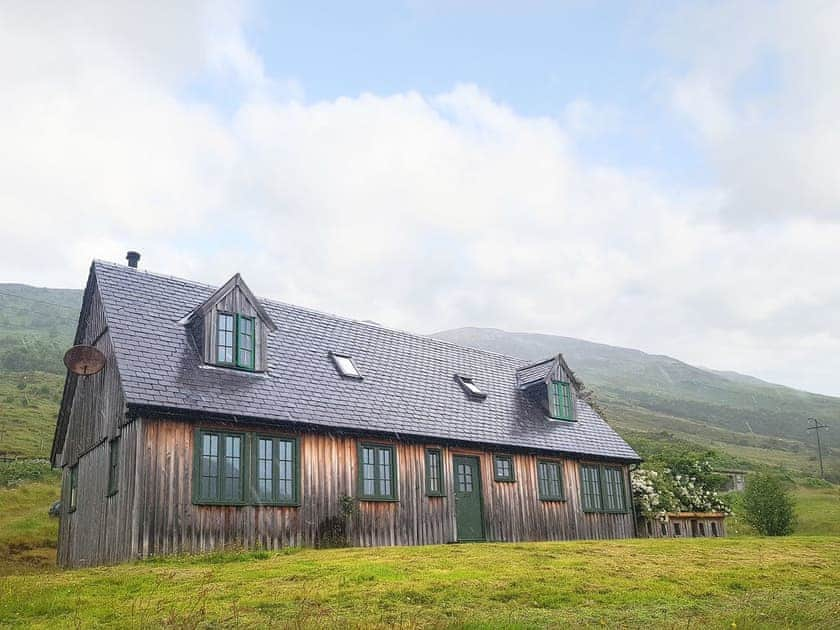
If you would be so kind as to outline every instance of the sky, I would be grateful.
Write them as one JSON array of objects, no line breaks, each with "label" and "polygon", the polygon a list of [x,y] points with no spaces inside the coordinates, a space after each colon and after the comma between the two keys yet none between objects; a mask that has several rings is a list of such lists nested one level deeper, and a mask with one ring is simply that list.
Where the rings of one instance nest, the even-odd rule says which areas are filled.
[{"label": "sky", "polygon": [[258,295],[423,333],[466,325],[551,333],[667,354],[697,365],[737,371],[818,393],[840,395],[840,240],[840,1],[651,2],[415,0],[403,3],[37,2],[0,4],[0,281],[55,287],[83,287],[91,258],[123,261],[127,249],[141,251],[140,268],[220,285],[238,270]]}]

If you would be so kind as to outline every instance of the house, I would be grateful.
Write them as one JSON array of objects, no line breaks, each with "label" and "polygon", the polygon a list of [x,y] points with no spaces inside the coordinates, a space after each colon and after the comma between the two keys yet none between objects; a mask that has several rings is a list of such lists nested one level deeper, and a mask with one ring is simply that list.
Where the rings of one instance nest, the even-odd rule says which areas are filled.
[{"label": "house", "polygon": [[137,255],[129,255],[129,266],[96,261],[90,267],[75,342],[95,346],[105,357],[104,369],[90,376],[67,376],[52,449],[52,463],[64,471],[57,561],[63,566],[95,565],[170,553],[198,552],[232,546],[269,548],[322,544],[332,536],[359,546],[634,537],[628,470],[640,458],[580,396],[580,384],[560,355],[537,364],[256,297],[238,273],[219,288],[137,269]]},{"label": "house", "polygon": [[745,490],[748,471],[740,469],[727,469],[719,468],[714,470],[714,472],[726,478],[721,489],[722,492],[741,492]]},{"label": "house", "polygon": [[675,512],[666,514],[665,519],[645,519],[643,528],[641,528],[641,535],[650,538],[665,538],[670,537],[677,538],[722,537],[726,535],[725,519],[726,514],[719,512]]}]

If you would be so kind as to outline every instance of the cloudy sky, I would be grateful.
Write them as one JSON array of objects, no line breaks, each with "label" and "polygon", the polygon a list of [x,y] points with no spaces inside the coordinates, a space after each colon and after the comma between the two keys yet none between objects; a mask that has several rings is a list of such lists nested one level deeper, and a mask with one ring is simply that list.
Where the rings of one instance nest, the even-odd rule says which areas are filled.
[{"label": "cloudy sky", "polygon": [[121,261],[129,247],[142,251],[142,268],[219,284],[239,270],[257,294],[420,332],[470,325],[555,333],[663,353],[697,364],[735,370],[817,392],[840,395],[840,37],[840,3],[819,1],[704,3],[497,2],[417,0],[381,3],[177,3],[4,3],[0,8],[0,280],[56,287],[80,287],[92,257]]}]

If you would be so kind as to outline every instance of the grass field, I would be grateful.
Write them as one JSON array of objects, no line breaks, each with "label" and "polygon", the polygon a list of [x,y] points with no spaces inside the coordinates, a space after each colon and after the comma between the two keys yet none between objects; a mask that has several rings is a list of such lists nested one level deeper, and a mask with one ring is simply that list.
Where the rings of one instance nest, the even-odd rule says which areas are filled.
[{"label": "grass field", "polygon": [[740,628],[785,626],[819,628],[835,627],[840,614],[840,495],[837,487],[797,489],[799,532],[831,535],[776,538],[739,537],[720,539],[457,545],[408,548],[319,550],[291,549],[281,552],[228,553],[151,561],[107,568],[62,571],[54,567],[54,548],[58,522],[45,514],[58,493],[56,476],[51,477],[0,490],[0,626],[41,627],[252,627],[386,626],[419,627],[635,626]]},{"label": "grass field", "polygon": [[367,627],[374,626],[429,627],[625,626],[742,628],[790,626],[816,628],[835,627],[840,614],[840,539],[833,537],[797,537],[782,539],[629,540],[596,542],[456,545],[406,548],[319,550],[290,549],[284,553],[254,552],[156,561],[118,567],[0,577],[0,624],[34,627],[87,626],[140,627],[158,626],[191,627]]}]

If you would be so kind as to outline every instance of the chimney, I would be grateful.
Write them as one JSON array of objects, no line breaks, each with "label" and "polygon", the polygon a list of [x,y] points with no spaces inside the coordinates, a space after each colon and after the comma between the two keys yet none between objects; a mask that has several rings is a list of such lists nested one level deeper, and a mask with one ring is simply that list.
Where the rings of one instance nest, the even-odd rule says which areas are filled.
[{"label": "chimney", "polygon": [[140,253],[133,251],[128,251],[126,257],[128,262],[128,266],[132,268],[137,268],[140,257]]}]

